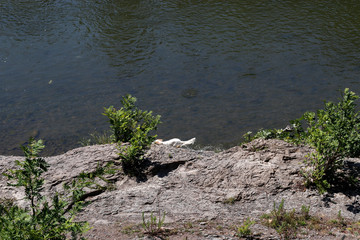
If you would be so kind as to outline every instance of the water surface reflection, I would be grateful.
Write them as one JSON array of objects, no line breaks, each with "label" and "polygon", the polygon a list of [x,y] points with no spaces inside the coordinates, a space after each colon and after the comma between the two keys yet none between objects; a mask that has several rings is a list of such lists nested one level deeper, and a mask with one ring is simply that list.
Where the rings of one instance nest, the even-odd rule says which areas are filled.
[{"label": "water surface reflection", "polygon": [[245,132],[263,127],[281,127],[305,111],[321,107],[324,99],[335,99],[339,96],[337,90],[347,87],[360,93],[358,84],[360,48],[360,4],[354,1],[341,2],[337,1],[301,2],[292,0],[280,1],[169,1],[68,0],[64,1],[24,0],[2,0],[0,4],[1,23],[0,28],[0,134],[0,155],[17,153],[18,146],[32,134],[45,139],[48,146],[48,154],[58,153],[77,146],[79,140],[95,130],[100,131],[107,129],[106,119],[101,114],[104,106],[119,105],[120,97],[129,92],[137,97],[142,108],[152,110],[162,116],[163,123],[157,133],[163,138],[185,138],[197,137],[200,144],[234,144]]}]

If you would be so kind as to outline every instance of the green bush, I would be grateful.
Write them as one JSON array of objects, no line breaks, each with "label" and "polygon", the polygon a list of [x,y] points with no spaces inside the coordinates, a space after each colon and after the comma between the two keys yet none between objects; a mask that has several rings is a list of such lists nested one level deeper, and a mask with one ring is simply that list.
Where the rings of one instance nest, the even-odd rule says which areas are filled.
[{"label": "green bush", "polygon": [[[110,126],[113,131],[113,135],[115,142],[129,142],[138,131],[143,132],[147,134],[152,130],[156,130],[157,126],[160,122],[160,115],[153,116],[151,111],[143,111],[139,109],[135,106],[136,98],[128,94],[121,100],[123,106],[120,110],[116,110],[113,106],[105,109],[104,115],[109,118]],[[146,136],[149,138],[154,138],[154,136]]]},{"label": "green bush", "polygon": [[330,187],[330,183],[336,181],[336,171],[343,166],[343,159],[346,157],[352,157],[359,156],[360,150],[360,136],[359,132],[360,126],[360,119],[359,114],[356,110],[355,100],[359,98],[355,93],[346,88],[341,99],[337,104],[330,102],[325,102],[325,108],[316,112],[307,112],[302,117],[308,126],[306,131],[305,142],[315,149],[316,153],[311,154],[306,161],[308,168],[304,172],[308,185],[316,185],[321,193]]},{"label": "green bush", "polygon": [[305,112],[301,118],[291,121],[292,125],[291,130],[285,129],[261,130],[252,137],[250,132],[243,136],[249,141],[258,138],[268,139],[272,138],[276,138],[299,144],[307,144],[314,148],[316,151],[308,156],[305,162],[307,166],[302,172],[305,177],[307,186],[316,186],[320,192],[325,192],[337,179],[337,170],[343,166],[343,161],[345,157],[355,157],[360,155],[360,119],[359,114],[356,110],[356,106],[355,102],[359,97],[353,92],[346,88],[343,93],[341,98],[338,103],[329,102],[325,102],[325,108],[321,109],[316,112]]},{"label": "green bush", "polygon": [[[41,193],[43,189],[44,179],[40,176],[48,170],[49,166],[43,158],[38,156],[44,146],[41,140],[37,141],[30,139],[28,146],[21,146],[26,158],[23,162],[15,161],[19,169],[10,170],[5,174],[11,182],[9,185],[17,187],[23,187],[25,191],[25,199],[29,201],[29,209],[24,209],[17,206],[11,201],[0,202],[0,239],[22,239],[31,240],[44,239],[59,240],[71,235],[72,239],[78,239],[82,234],[88,230],[88,224],[85,222],[74,222],[73,218],[83,205],[82,201],[78,200],[70,203],[64,199],[57,193],[54,194],[50,203]],[[76,188],[71,194],[73,196],[78,196],[77,199],[80,199],[79,194],[83,189]]]},{"label": "green bush", "polygon": [[[160,115],[153,116],[151,111],[142,111],[135,106],[136,98],[130,95],[126,95],[121,102],[123,106],[120,110],[116,110],[113,106],[105,109],[104,115],[108,117],[113,131],[113,138],[118,143],[118,147],[120,151],[119,154],[121,158],[124,172],[131,175],[135,175],[140,172],[143,161],[143,156],[145,152],[156,138],[156,135],[151,135],[150,132],[156,130],[157,126],[160,122]],[[130,143],[128,144],[122,144],[124,143]]]}]

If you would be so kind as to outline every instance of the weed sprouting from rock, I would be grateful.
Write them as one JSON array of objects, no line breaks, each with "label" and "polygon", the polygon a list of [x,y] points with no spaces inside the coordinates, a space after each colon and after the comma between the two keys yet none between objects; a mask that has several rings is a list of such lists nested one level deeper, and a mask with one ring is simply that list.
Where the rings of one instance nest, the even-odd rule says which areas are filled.
[{"label": "weed sprouting from rock", "polygon": [[79,142],[81,146],[87,146],[99,144],[109,144],[114,143],[114,141],[113,136],[106,131],[105,131],[101,133],[95,132],[91,133],[89,137],[81,139]]},{"label": "weed sprouting from rock", "polygon": [[243,223],[243,224],[238,227],[237,228],[237,236],[243,238],[245,237],[248,238],[252,236],[252,233],[250,228],[254,223],[255,225],[255,221],[250,220],[250,218],[247,218]]},{"label": "weed sprouting from rock", "polygon": [[165,219],[165,212],[163,212],[163,216],[161,218],[160,212],[160,210],[157,218],[152,211],[149,218],[151,219],[147,220],[145,219],[145,215],[146,214],[142,213],[143,227],[145,231],[146,234],[155,235],[159,234],[162,230],[162,227],[164,223]]},{"label": "weed sprouting from rock", "polygon": [[278,206],[277,208],[275,202],[272,210],[269,214],[265,214],[260,217],[264,220],[265,225],[274,229],[285,239],[291,239],[296,237],[297,233],[299,227],[307,225],[307,221],[311,219],[309,213],[310,207],[306,206],[302,206],[300,214],[297,214],[293,208],[291,211],[286,211],[284,207],[284,200],[282,200]]}]

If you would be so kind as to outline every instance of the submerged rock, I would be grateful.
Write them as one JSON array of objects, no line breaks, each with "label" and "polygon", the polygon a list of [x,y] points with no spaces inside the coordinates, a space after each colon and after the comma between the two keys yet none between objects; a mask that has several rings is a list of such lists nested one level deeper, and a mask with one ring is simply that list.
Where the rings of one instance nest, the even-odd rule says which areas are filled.
[{"label": "submerged rock", "polygon": [[185,98],[193,98],[197,96],[198,94],[198,90],[194,88],[188,88],[186,89],[181,92],[181,96]]}]

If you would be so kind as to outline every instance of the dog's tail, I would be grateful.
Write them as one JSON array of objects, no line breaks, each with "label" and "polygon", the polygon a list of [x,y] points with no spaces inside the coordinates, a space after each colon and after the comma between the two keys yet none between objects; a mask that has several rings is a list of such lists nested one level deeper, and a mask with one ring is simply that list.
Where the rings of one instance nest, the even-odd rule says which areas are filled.
[{"label": "dog's tail", "polygon": [[185,141],[183,141],[182,146],[191,145],[195,143],[196,139],[197,138],[192,138],[192,139]]}]

